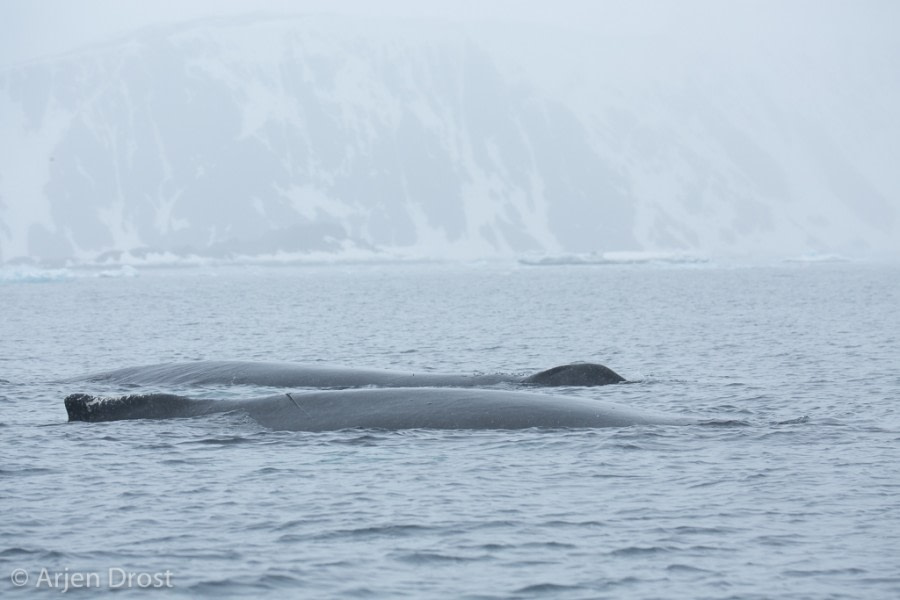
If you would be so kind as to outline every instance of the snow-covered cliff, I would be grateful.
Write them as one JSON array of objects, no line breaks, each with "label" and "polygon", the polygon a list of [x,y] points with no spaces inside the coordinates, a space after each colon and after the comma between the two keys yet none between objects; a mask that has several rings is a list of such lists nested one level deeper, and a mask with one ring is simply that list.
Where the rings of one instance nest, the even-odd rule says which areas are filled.
[{"label": "snow-covered cliff", "polygon": [[28,258],[47,262],[121,260],[123,252],[218,256],[308,253],[465,258],[565,252],[674,251],[716,256],[820,253],[900,255],[900,198],[897,58],[890,55],[856,56],[841,65],[816,52],[780,61],[775,47],[747,59],[740,44],[689,47],[629,38],[594,38],[535,28],[512,31],[424,21],[372,22],[330,17],[258,17],[208,21],[140,31],[125,39],[0,71],[0,263]]}]

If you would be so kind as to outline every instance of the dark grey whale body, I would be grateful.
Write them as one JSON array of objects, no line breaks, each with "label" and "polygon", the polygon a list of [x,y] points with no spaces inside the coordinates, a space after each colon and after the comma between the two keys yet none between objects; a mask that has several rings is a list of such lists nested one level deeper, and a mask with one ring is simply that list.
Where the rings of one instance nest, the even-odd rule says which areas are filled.
[{"label": "dark grey whale body", "polygon": [[277,430],[320,431],[354,428],[407,429],[515,429],[537,427],[615,427],[646,423],[685,423],[687,419],[641,412],[622,406],[588,399],[499,389],[482,389],[487,386],[506,384],[529,386],[596,386],[621,382],[625,379],[601,364],[578,363],[556,367],[529,376],[506,374],[470,375],[439,373],[420,373],[289,363],[233,361],[201,361],[132,367],[93,374],[71,380],[135,386],[182,386],[237,385],[319,389],[243,400],[196,399],[170,394],[139,394],[109,398],[79,394],[71,395],[64,400],[70,421],[105,421],[129,419],[166,419],[236,411],[244,412],[264,426]]},{"label": "dark grey whale body", "polygon": [[71,380],[112,383],[130,385],[250,385],[293,388],[298,387],[334,388],[375,387],[472,387],[496,385],[505,383],[538,386],[596,386],[624,382],[624,378],[603,365],[588,363],[577,363],[559,366],[528,376],[504,374],[471,375],[440,373],[418,373],[373,369],[356,369],[344,367],[289,363],[234,361],[197,361],[184,363],[169,363],[125,368],[93,374]]},{"label": "dark grey whale body", "polygon": [[131,419],[164,419],[196,416],[236,411],[245,413],[265,427],[277,430],[308,431],[324,431],[354,428],[392,429],[491,429],[620,427],[642,424],[687,424],[697,422],[687,418],[649,413],[610,403],[581,398],[516,391],[450,388],[387,388],[301,392],[242,400],[193,399],[169,394],[142,394],[108,398],[73,393],[64,400],[70,421],[107,421]]}]

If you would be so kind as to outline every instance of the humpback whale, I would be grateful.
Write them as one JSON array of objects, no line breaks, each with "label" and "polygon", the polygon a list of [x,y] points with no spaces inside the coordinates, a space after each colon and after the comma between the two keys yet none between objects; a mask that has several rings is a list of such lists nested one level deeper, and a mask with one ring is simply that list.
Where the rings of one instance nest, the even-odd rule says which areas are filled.
[{"label": "humpback whale", "polygon": [[273,387],[353,388],[358,387],[467,387],[490,386],[504,383],[534,386],[597,386],[623,382],[624,378],[603,365],[590,363],[576,363],[559,366],[528,376],[505,374],[472,375],[424,372],[420,373],[373,369],[355,369],[346,367],[291,363],[234,361],[197,361],[184,363],[168,363],[124,368],[80,377],[68,381],[84,381],[131,385],[251,385]]},{"label": "humpback whale", "polygon": [[265,427],[277,430],[308,431],[314,432],[355,428],[392,429],[491,429],[620,427],[642,424],[688,424],[698,422],[689,418],[650,413],[611,403],[588,399],[518,391],[453,388],[379,388],[297,392],[250,399],[196,399],[168,394],[140,394],[116,397],[100,397],[83,394],[69,395],[64,402],[70,421],[107,421],[131,419],[163,419],[189,417],[229,412],[243,412]]}]

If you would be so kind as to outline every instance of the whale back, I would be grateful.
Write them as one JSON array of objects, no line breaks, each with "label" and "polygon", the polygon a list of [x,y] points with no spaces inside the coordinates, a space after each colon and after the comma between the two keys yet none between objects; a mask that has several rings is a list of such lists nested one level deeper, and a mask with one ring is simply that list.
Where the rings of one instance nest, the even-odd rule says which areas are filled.
[{"label": "whale back", "polygon": [[593,363],[574,363],[550,368],[523,379],[522,383],[540,386],[598,386],[619,383],[625,381],[625,379],[604,365]]},{"label": "whale back", "polygon": [[522,384],[547,387],[562,386],[598,386],[626,381],[622,377],[604,365],[589,363],[575,363],[554,367],[526,377],[509,374],[461,374],[426,372],[409,372],[375,369],[361,369],[315,364],[235,361],[195,361],[130,367],[78,377],[68,381],[84,381],[114,383],[125,385],[155,385],[197,386],[210,385],[255,385],[271,387],[295,388],[420,387],[477,387],[501,384]]},{"label": "whale back", "polygon": [[292,388],[320,388],[391,387],[464,387],[487,386],[503,383],[518,383],[520,378],[516,376],[500,374],[471,375],[427,372],[407,372],[377,369],[362,369],[320,364],[238,361],[195,361],[184,363],[168,363],[130,367],[86,375],[69,380],[112,383],[126,385],[155,385],[197,386],[212,385],[243,385]]},{"label": "whale back", "polygon": [[377,388],[302,392],[239,400],[194,399],[167,394],[145,394],[108,398],[93,397],[85,394],[72,394],[65,401],[70,421],[110,421],[128,419],[163,419],[195,416],[234,411],[243,412],[263,426],[274,430],[325,431],[353,428],[399,429],[491,429],[620,427],[643,424],[687,424],[695,421],[683,417],[657,414],[597,400],[517,391],[451,388]]}]

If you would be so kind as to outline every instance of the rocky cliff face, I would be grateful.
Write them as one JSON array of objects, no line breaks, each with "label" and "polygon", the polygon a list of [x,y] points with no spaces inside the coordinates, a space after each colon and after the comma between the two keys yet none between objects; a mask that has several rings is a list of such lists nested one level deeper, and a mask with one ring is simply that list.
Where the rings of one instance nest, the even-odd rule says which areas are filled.
[{"label": "rocky cliff face", "polygon": [[[692,68],[691,52],[673,49],[673,56],[649,55],[631,40],[564,40],[550,46],[531,43],[541,32],[502,33],[427,22],[392,23],[377,27],[347,19],[293,17],[204,22],[138,32],[127,39],[0,71],[0,262],[26,257],[43,261],[117,259],[124,253],[164,252],[218,256],[308,253],[473,258],[538,253],[666,250],[709,254],[838,252],[851,254],[898,253],[898,175],[886,155],[896,150],[898,82],[879,79],[892,65],[889,56],[864,73],[815,74],[818,59],[734,70],[733,55]],[[837,78],[844,82],[837,97],[825,95]]]}]

